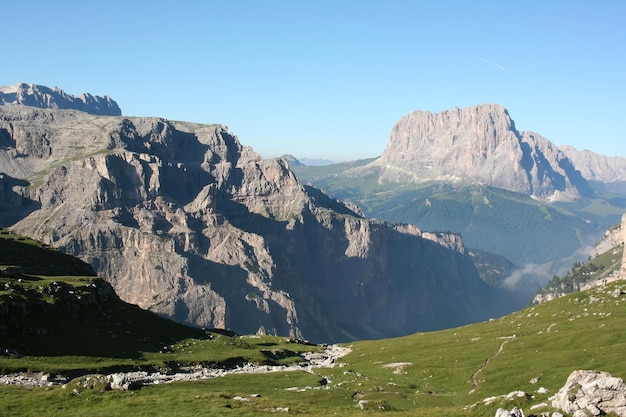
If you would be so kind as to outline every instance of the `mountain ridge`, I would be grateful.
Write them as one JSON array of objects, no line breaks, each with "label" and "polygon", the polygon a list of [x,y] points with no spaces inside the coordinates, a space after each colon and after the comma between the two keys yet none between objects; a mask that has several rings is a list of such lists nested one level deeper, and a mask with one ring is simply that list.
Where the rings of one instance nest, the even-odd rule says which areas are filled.
[{"label": "mountain ridge", "polygon": [[17,104],[41,108],[71,109],[85,112],[96,115],[102,115],[121,116],[122,112],[117,103],[108,96],[94,96],[88,93],[84,93],[77,96],[69,95],[57,87],[50,88],[45,86],[34,84],[18,83],[10,86],[0,86],[0,105],[6,105]]},{"label": "mountain ridge", "polygon": [[38,109],[15,106],[0,106],[0,131],[6,145],[0,149],[0,169],[6,173],[0,181],[0,208],[14,214],[10,227],[89,262],[101,276],[111,283],[121,298],[184,323],[204,327],[230,328],[240,333],[271,333],[323,341],[386,337],[482,320],[515,308],[505,293],[484,285],[466,253],[438,243],[440,236],[424,236],[418,228],[398,229],[384,222],[366,219],[357,212],[313,187],[302,185],[281,159],[264,160],[220,125],[205,125],[154,118],[94,116],[68,110]]},{"label": "mountain ridge", "polygon": [[370,167],[379,167],[381,181],[391,181],[400,183],[433,181],[470,182],[521,192],[535,197],[554,201],[574,199],[582,194],[588,194],[589,186],[564,153],[548,140],[540,135],[529,131],[518,131],[506,108],[496,104],[484,104],[461,109],[457,108],[437,113],[417,111],[402,117],[392,128],[387,146],[380,158],[372,163]]},{"label": "mountain ridge", "polygon": [[[434,113],[417,111],[402,117],[391,130],[385,152],[378,158],[353,164],[339,164],[323,168],[309,167],[293,167],[299,178],[325,190],[334,197],[355,203],[368,216],[392,222],[412,223],[425,230],[441,230],[461,233],[468,248],[483,250],[507,257],[522,271],[532,271],[532,280],[544,284],[554,273],[564,273],[575,262],[584,260],[591,248],[609,226],[617,222],[626,209],[626,188],[620,180],[620,158],[609,158],[589,152],[577,153],[568,148],[562,149],[540,135],[529,131],[518,131],[506,108],[496,103]],[[586,177],[577,164],[602,167],[595,176]],[[569,159],[573,151],[580,159]],[[603,184],[602,179],[614,181]]]}]

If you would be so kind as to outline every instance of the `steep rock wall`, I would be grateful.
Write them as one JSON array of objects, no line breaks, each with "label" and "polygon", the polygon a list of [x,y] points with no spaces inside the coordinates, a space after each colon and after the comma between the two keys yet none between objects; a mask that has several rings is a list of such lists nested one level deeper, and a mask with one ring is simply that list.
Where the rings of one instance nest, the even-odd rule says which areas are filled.
[{"label": "steep rock wall", "polygon": [[56,246],[90,263],[115,289],[122,299],[176,320],[202,327],[224,327],[243,333],[274,333],[325,341],[333,341],[392,336],[458,325],[501,314],[513,307],[481,281],[458,236],[423,234],[413,227],[395,227],[365,218],[315,188],[301,185],[283,160],[263,160],[221,126],[167,121],[156,118],[97,117],[70,110],[42,110],[17,106],[0,107],[0,133],[5,138],[0,153],[0,171],[7,173],[0,183],[3,207],[13,209],[13,229]]},{"label": "steep rock wall", "polygon": [[456,108],[438,113],[417,111],[401,118],[392,129],[387,146],[381,157],[369,166],[381,169],[381,180],[400,182],[424,182],[433,180],[440,181],[478,183],[523,193],[541,198],[558,200],[571,199],[589,190],[586,181],[563,152],[546,139],[533,132],[518,132],[506,108],[495,104],[487,104],[460,109]]},{"label": "steep rock wall", "polygon": [[11,104],[16,104],[41,108],[68,109],[72,109],[82,111],[90,114],[120,116],[122,113],[117,103],[107,96],[102,97],[84,93],[78,96],[69,95],[57,87],[51,88],[44,86],[33,84],[20,83],[10,86],[0,86],[0,105]]}]

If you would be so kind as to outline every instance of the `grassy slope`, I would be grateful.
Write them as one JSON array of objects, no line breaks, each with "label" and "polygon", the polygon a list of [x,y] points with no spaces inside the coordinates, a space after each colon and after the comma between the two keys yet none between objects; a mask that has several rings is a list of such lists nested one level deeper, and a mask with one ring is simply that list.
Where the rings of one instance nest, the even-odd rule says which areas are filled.
[{"label": "grassy slope", "polygon": [[[570,372],[576,369],[594,369],[608,371],[617,376],[626,376],[626,363],[622,360],[626,342],[626,295],[615,296],[616,289],[626,289],[626,284],[622,281],[530,308],[496,320],[438,332],[417,334],[401,338],[352,343],[352,353],[342,359],[338,367],[317,371],[317,375],[296,372],[259,375],[237,375],[200,382],[182,383],[145,387],[137,391],[121,392],[81,390],[73,394],[71,382],[68,388],[21,389],[13,387],[0,387],[0,403],[5,412],[22,415],[50,415],[61,413],[65,415],[157,415],[188,416],[202,414],[256,415],[275,412],[281,407],[303,415],[360,415],[358,400],[365,400],[372,413],[392,409],[396,415],[490,416],[499,407],[511,408],[515,405],[524,407],[527,413],[530,406],[544,402],[563,385]],[[501,399],[488,406],[482,404],[483,398],[508,393],[515,390],[522,390],[535,396],[511,401]],[[489,357],[489,362],[476,376],[478,386],[472,394],[472,375],[483,366]],[[549,388],[550,394],[536,394],[539,387]],[[319,382],[326,376],[330,382],[323,388]],[[534,378],[540,378],[537,384],[529,382]],[[407,363],[402,367],[389,364]],[[250,401],[239,401],[237,395]]]},{"label": "grassy slope", "polygon": [[580,290],[587,283],[601,280],[610,277],[619,271],[621,267],[624,245],[620,244],[604,253],[599,255],[585,263],[575,263],[570,271],[562,277],[556,276],[544,287],[538,291],[538,294],[555,294],[568,293]]},{"label": "grassy slope", "polygon": [[[0,385],[0,415],[133,416],[252,415],[269,414],[289,408],[291,414],[314,415],[357,415],[391,410],[393,415],[490,416],[499,407],[523,406],[527,415],[529,406],[543,402],[563,385],[569,373],[576,369],[594,369],[607,371],[617,376],[626,377],[626,364],[623,360],[626,336],[626,282],[618,281],[605,286],[574,294],[497,319],[458,328],[397,338],[353,343],[351,353],[339,361],[339,366],[331,369],[318,369],[315,374],[298,372],[252,375],[235,375],[198,382],[177,383],[144,387],[135,391],[122,392],[80,388],[74,380],[65,388],[22,388]],[[108,355],[69,355],[40,353],[17,358],[8,356],[0,357],[0,366],[6,370],[22,369],[67,372],[77,368],[94,371],[114,367],[169,367],[177,363],[236,363],[242,360],[275,363],[297,361],[296,351],[315,348],[276,337],[246,338],[204,333],[184,334],[199,330],[182,327],[131,308],[118,313],[111,312],[119,336],[105,344]],[[168,324],[183,332],[168,345],[168,353],[161,353],[161,342],[151,345],[142,338],[163,330]],[[488,406],[481,403],[484,398],[508,393],[515,390],[522,390],[535,396],[511,401],[500,399]],[[143,343],[132,356],[121,354],[123,334],[132,340]],[[64,342],[73,349],[89,338],[89,326],[83,325],[77,336]],[[80,286],[81,280],[94,278],[67,277],[67,281]],[[536,394],[540,386],[550,390],[549,394]],[[358,401],[369,401],[362,406],[370,411],[359,409]],[[39,343],[45,345],[46,336],[39,336]],[[169,329],[162,336],[175,335]],[[320,383],[324,377],[329,381],[325,386]],[[537,384],[529,382],[534,378],[540,378]],[[150,328],[150,322],[159,324]]]}]

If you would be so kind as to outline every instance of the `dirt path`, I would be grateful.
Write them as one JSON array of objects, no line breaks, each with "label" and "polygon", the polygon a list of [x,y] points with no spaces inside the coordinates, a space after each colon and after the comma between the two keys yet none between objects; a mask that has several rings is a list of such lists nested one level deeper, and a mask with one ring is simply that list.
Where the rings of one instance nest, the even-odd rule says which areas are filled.
[{"label": "dirt path", "polygon": [[505,345],[511,341],[516,337],[514,335],[501,343],[496,353],[485,360],[484,364],[480,367],[473,373],[471,377],[472,389],[467,394],[471,394],[475,392],[479,384],[478,380],[478,376],[483,370],[491,361],[492,359],[496,357],[502,353]]}]

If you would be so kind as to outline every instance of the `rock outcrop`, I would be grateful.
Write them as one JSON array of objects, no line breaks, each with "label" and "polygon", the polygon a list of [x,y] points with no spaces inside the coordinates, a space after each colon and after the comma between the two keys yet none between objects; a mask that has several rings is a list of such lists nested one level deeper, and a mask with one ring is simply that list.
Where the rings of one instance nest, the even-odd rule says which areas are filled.
[{"label": "rock outcrop", "polygon": [[571,373],[565,384],[552,399],[552,406],[576,417],[592,415],[597,416],[612,413],[621,417],[626,417],[626,385],[621,378],[614,377],[605,372],[577,370]]},{"label": "rock outcrop", "polygon": [[381,180],[403,183],[437,181],[478,184],[502,188],[549,200],[570,200],[588,192],[588,184],[565,153],[545,138],[533,132],[521,132],[517,130],[507,110],[500,105],[486,104],[461,109],[457,108],[439,113],[417,111],[401,118],[392,129],[387,146],[381,157],[364,169],[379,168]]},{"label": "rock outcrop", "polygon": [[0,105],[13,104],[17,104],[41,108],[64,109],[73,109],[96,115],[102,115],[121,116],[121,111],[117,103],[107,96],[96,96],[86,93],[76,96],[67,94],[62,90],[56,87],[52,88],[34,84],[19,83],[11,86],[0,86]]},{"label": "rock outcrop", "polygon": [[625,213],[622,217],[621,227],[621,231],[624,244],[625,248],[623,251],[622,256],[622,261],[619,276],[622,279],[626,279],[626,215]]},{"label": "rock outcrop", "polygon": [[241,333],[272,333],[320,341],[336,341],[393,336],[458,325],[506,313],[510,304],[481,281],[458,236],[424,235],[416,228],[396,227],[366,218],[315,188],[301,185],[282,159],[264,160],[221,126],[176,122],[155,118],[94,117],[77,111],[37,109],[15,105],[0,107],[0,173],[0,206],[12,214],[10,226],[23,234],[42,240],[86,261],[111,284],[122,299],[176,320],[197,326],[228,328]]},{"label": "rock outcrop", "polygon": [[622,222],[611,227],[605,231],[604,235],[597,244],[596,244],[591,252],[591,256],[595,257],[602,254],[611,249],[625,242],[625,239],[623,226],[624,222],[624,218],[622,218]]}]

